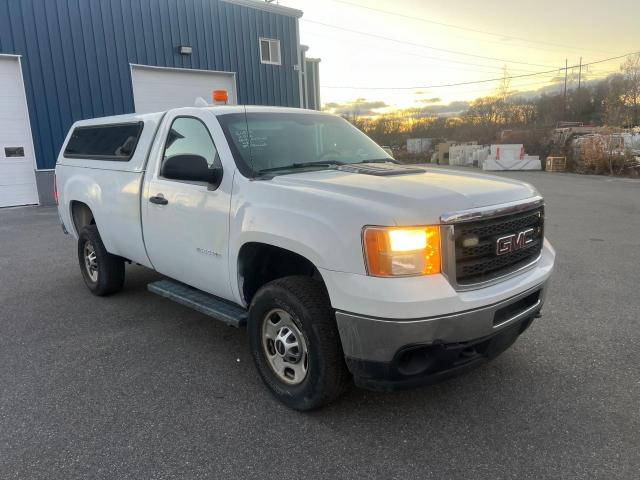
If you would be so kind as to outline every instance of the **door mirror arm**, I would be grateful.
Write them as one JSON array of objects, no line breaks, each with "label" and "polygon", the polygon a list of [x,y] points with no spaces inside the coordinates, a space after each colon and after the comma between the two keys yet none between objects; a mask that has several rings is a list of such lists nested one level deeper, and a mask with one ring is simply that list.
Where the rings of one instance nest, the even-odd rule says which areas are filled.
[{"label": "door mirror arm", "polygon": [[223,176],[223,169],[220,167],[215,167],[210,169],[209,178],[207,181],[208,185],[207,189],[211,191],[216,190],[220,186]]}]

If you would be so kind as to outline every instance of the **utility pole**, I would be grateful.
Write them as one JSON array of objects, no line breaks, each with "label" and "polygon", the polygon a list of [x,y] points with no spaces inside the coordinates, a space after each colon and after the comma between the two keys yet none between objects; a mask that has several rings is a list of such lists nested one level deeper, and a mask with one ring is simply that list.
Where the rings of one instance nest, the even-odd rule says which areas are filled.
[{"label": "utility pole", "polygon": [[581,111],[581,79],[582,61],[582,57],[580,57],[579,67],[578,86],[576,100],[576,120],[579,121],[580,117],[579,118]]},{"label": "utility pole", "polygon": [[565,72],[564,87],[564,91],[563,112],[563,119],[564,121],[566,117],[566,113],[567,93],[567,85],[568,65],[568,59],[565,59]]}]

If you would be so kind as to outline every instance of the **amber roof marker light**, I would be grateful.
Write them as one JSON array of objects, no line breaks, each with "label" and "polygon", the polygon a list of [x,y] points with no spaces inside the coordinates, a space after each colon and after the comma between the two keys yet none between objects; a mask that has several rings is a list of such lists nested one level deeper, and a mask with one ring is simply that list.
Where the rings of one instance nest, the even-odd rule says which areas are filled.
[{"label": "amber roof marker light", "polygon": [[227,91],[225,90],[214,90],[212,93],[212,99],[214,103],[221,104],[227,104],[229,96]]}]

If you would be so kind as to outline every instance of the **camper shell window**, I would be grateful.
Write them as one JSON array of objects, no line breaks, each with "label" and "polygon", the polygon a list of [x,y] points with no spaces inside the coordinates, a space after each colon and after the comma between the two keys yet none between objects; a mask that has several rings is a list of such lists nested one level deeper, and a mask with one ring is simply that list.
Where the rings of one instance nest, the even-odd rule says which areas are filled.
[{"label": "camper shell window", "polygon": [[133,157],[144,126],[143,122],[84,126],[75,128],[63,153],[65,158],[76,158],[115,161],[128,161]]}]

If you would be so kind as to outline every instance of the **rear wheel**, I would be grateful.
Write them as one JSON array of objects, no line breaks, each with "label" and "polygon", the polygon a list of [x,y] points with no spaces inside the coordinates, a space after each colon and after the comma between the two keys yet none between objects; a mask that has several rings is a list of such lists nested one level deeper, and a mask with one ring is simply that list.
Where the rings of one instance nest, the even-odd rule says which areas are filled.
[{"label": "rear wheel", "polygon": [[264,382],[274,395],[287,406],[297,410],[309,410],[321,407],[337,398],[346,388],[349,383],[349,376],[345,363],[334,315],[324,284],[305,276],[294,276],[271,281],[257,292],[250,307],[248,329],[252,355],[258,371]]},{"label": "rear wheel", "polygon": [[96,225],[90,225],[83,228],[79,234],[78,245],[78,258],[81,271],[85,283],[91,292],[98,296],[104,296],[112,294],[123,289],[125,270],[124,261],[121,257],[108,253],[101,239]]}]

